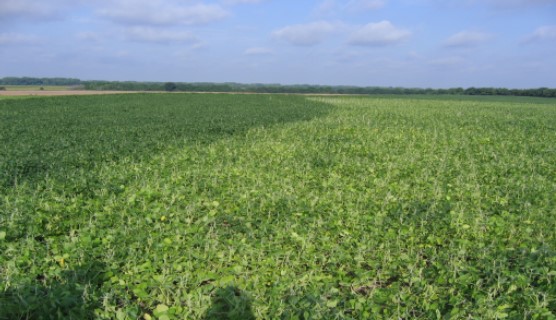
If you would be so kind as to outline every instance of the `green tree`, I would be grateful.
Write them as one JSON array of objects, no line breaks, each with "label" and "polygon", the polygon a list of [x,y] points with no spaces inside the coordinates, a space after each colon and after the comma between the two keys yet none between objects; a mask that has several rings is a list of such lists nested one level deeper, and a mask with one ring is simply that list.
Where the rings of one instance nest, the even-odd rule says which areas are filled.
[{"label": "green tree", "polygon": [[172,82],[168,82],[164,84],[164,87],[165,91],[171,92],[176,90],[177,88],[176,84]]}]

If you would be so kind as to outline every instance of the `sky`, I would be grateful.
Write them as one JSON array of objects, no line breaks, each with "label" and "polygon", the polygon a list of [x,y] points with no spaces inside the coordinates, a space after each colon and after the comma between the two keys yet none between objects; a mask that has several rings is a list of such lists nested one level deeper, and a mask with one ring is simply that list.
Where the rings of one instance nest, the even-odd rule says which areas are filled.
[{"label": "sky", "polygon": [[556,0],[246,0],[0,0],[0,76],[69,77],[88,80],[266,83],[449,88],[454,87],[502,87],[513,88],[556,87]]}]

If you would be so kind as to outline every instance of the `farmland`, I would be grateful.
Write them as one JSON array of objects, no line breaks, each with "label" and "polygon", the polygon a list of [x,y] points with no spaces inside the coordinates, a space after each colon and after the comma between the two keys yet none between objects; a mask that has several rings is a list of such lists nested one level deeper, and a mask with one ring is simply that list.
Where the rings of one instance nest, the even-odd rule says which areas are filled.
[{"label": "farmland", "polygon": [[12,98],[0,99],[0,319],[141,319],[433,319],[437,318],[548,319],[556,317],[556,100],[539,98],[415,97],[388,96],[360,97],[266,95],[128,94],[91,96]]},{"label": "farmland", "polygon": [[4,87],[6,91],[59,91],[68,90],[71,88],[68,86],[55,86],[51,85],[47,86],[33,85],[4,85],[1,87]]}]

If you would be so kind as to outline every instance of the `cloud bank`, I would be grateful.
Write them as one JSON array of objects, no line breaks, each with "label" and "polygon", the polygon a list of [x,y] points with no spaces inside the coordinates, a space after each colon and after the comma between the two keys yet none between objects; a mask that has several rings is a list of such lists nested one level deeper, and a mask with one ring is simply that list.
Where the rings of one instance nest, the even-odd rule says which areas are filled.
[{"label": "cloud bank", "polygon": [[394,26],[390,21],[386,20],[376,23],[370,23],[360,28],[353,33],[347,42],[352,45],[363,46],[384,46],[396,44],[405,40],[411,36],[411,31]]},{"label": "cloud bank", "polygon": [[469,31],[461,31],[451,36],[444,41],[444,46],[449,47],[455,48],[462,47],[474,47],[482,44],[487,42],[493,38],[493,35],[488,33]]},{"label": "cloud bank", "polygon": [[163,44],[180,43],[189,43],[199,41],[191,32],[187,31],[175,31],[171,30],[159,29],[147,27],[133,27],[125,31],[126,38],[129,40],[141,42],[147,42]]},{"label": "cloud bank", "polygon": [[525,42],[527,43],[538,42],[549,42],[551,41],[556,43],[556,25],[551,25],[549,26],[543,26],[538,28],[531,34],[527,37],[526,36]]},{"label": "cloud bank", "polygon": [[175,1],[159,0],[153,0],[149,1],[143,0],[138,1],[124,0],[118,0],[113,6],[97,10],[97,14],[116,23],[136,25],[192,25],[205,24],[223,19],[229,16],[229,12],[219,5],[199,3],[195,4],[184,4]]},{"label": "cloud bank", "polygon": [[274,37],[288,42],[293,45],[300,46],[314,46],[324,41],[335,29],[334,24],[324,21],[315,22],[306,24],[290,25],[273,32]]}]

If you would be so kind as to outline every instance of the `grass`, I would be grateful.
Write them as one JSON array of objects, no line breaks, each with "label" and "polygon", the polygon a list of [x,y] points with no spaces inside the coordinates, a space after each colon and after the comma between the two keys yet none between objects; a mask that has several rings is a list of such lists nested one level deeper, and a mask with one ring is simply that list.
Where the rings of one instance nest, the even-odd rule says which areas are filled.
[{"label": "grass", "polygon": [[485,99],[421,99],[386,97],[319,97],[164,94],[44,98],[0,101],[3,177],[0,213],[0,319],[37,318],[197,319],[226,318],[338,319],[523,318],[547,319],[556,315],[556,197],[556,149],[556,104],[538,104],[535,99],[502,102]]},{"label": "grass", "polygon": [[32,98],[35,96],[27,95],[4,95],[0,94],[0,100],[14,100],[27,99]]}]

